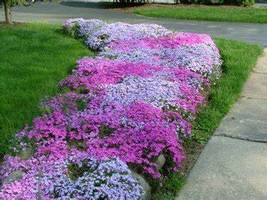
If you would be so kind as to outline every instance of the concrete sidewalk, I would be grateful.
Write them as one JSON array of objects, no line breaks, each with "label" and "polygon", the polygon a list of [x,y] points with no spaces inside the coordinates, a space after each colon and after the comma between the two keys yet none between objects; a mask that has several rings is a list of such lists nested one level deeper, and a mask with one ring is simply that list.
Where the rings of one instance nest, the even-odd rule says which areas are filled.
[{"label": "concrete sidewalk", "polygon": [[267,200],[267,49],[265,49],[264,54],[258,61],[256,66],[245,86],[242,93],[242,96],[222,122],[200,156],[196,164],[192,170],[184,187],[176,198],[176,200]]}]

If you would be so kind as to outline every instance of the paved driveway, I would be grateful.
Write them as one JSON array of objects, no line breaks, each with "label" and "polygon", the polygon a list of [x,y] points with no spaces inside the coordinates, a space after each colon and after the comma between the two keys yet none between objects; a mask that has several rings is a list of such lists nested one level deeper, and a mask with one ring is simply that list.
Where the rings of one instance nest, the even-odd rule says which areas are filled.
[{"label": "paved driveway", "polygon": [[[170,29],[178,31],[183,31],[207,33],[215,36],[244,41],[261,44],[263,46],[267,47],[267,24],[255,24],[239,23],[217,22],[207,22],[191,21],[167,19],[161,19],[139,16],[128,13],[124,13],[114,10],[101,8],[95,3],[72,2],[54,3],[43,3],[39,2],[30,7],[17,7],[13,9],[14,13],[14,19],[17,21],[27,21],[25,22],[33,21],[38,22],[61,23],[66,19],[72,17],[95,18],[103,19],[109,21],[121,21],[131,23],[155,23],[163,25]],[[0,14],[0,20],[3,20],[3,12],[1,9]]]}]

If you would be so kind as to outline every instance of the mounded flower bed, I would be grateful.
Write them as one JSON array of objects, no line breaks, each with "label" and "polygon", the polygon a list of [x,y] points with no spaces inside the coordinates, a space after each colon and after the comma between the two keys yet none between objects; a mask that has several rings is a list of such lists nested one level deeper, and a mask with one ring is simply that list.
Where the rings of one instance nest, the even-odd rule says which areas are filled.
[{"label": "mounded flower bed", "polygon": [[160,181],[163,176],[178,171],[185,157],[181,143],[185,137],[190,137],[192,122],[195,118],[199,108],[207,103],[206,97],[212,84],[221,75],[220,67],[221,63],[219,51],[209,36],[204,34],[188,33],[174,33],[160,26],[151,24],[139,24],[133,25],[122,23],[108,24],[100,20],[71,19],[66,21],[63,27],[67,33],[82,39],[88,47],[99,52],[97,58],[84,58],[77,61],[77,66],[70,75],[60,82],[59,86],[69,91],[41,103],[45,114],[34,120],[32,126],[27,126],[17,134],[18,144],[14,149],[14,156],[7,156],[0,170],[1,184],[0,199],[137,199],[148,198],[147,191],[143,188],[144,184],[137,178],[138,174],[150,181]]}]

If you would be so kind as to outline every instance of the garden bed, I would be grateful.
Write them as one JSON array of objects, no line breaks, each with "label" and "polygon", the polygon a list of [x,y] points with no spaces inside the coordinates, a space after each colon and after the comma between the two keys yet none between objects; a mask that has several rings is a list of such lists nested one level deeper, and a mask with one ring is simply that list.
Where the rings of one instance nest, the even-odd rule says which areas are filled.
[{"label": "garden bed", "polygon": [[[161,26],[148,24],[132,25],[121,23],[108,24],[99,20],[74,19],[65,21],[64,28],[68,34],[83,39],[88,47],[99,52],[97,58],[83,58],[78,61],[76,69],[66,78],[60,82],[60,88],[67,92],[42,102],[44,114],[35,119],[32,126],[27,126],[17,134],[17,144],[14,149],[15,157],[7,156],[0,171],[3,183],[0,194],[4,198],[14,198],[18,195],[27,199],[38,196],[49,199],[60,198],[79,198],[90,197],[94,199],[118,199],[122,197],[129,199],[149,198],[151,192],[147,183],[151,184],[152,190],[161,191],[153,194],[153,199],[171,199],[194,162],[202,147],[237,97],[247,76],[261,51],[259,47],[231,41],[217,40],[224,62],[224,66],[216,46],[209,35],[190,33],[173,33]],[[247,55],[241,62],[235,55]],[[186,155],[189,161],[184,162]]]}]

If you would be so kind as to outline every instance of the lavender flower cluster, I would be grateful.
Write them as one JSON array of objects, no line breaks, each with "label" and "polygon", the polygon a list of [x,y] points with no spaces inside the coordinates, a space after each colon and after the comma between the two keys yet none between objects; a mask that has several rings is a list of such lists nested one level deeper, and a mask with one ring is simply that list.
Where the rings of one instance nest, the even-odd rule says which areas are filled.
[{"label": "lavender flower cluster", "polygon": [[101,160],[88,156],[88,154],[73,149],[67,156],[56,160],[54,156],[45,157],[47,156],[36,157],[34,156],[27,160],[20,159],[19,157],[10,157],[2,164],[0,172],[2,178],[6,178],[15,173],[20,174],[14,182],[5,181],[1,189],[0,194],[0,199],[43,199],[47,200],[54,199],[62,200],[69,199],[85,199],[89,200],[102,199],[129,199],[138,200],[143,195],[144,191],[136,179],[132,175],[127,165],[117,158],[113,158]]},{"label": "lavender flower cluster", "polygon": [[70,170],[78,170],[74,168],[78,168],[82,173],[85,169],[84,175],[79,175],[79,177],[75,177],[76,174],[73,174],[71,179],[69,176],[61,176],[57,179],[53,185],[53,190],[55,195],[59,197],[59,199],[70,199],[74,197],[77,199],[86,199],[90,200],[99,199],[129,199],[138,200],[143,194],[143,189],[137,181],[133,177],[127,165],[118,159],[111,159],[100,161],[96,159],[92,159],[81,160],[71,160],[69,164],[69,168],[73,168]]},{"label": "lavender flower cluster", "polygon": [[102,106],[114,102],[120,103],[123,105],[128,105],[136,101],[142,101],[153,105],[157,107],[167,109],[171,107],[184,110],[186,112],[195,113],[198,106],[205,101],[201,93],[203,86],[208,86],[208,80],[197,74],[186,69],[170,69],[162,67],[153,66],[146,64],[137,64],[116,60],[111,60],[99,58],[94,59],[86,58],[78,61],[78,67],[71,75],[61,82],[61,86],[66,86],[72,89],[76,89],[82,86],[88,90],[93,91],[103,90],[106,94],[102,99]]},{"label": "lavender flower cluster", "polygon": [[[174,33],[161,26],[150,24],[137,24],[115,23],[109,24],[97,19],[86,20],[80,18],[66,20],[63,27],[67,32],[76,37],[83,38],[89,48],[100,51],[96,58],[84,58],[77,61],[77,66],[70,75],[59,83],[59,87],[66,87],[71,91],[41,102],[45,114],[34,119],[31,127],[27,126],[17,134],[18,142],[16,149],[17,157],[7,156],[3,164],[0,168],[0,199],[116,199],[134,200],[143,198],[144,191],[140,184],[134,177],[129,168],[154,180],[158,180],[162,176],[156,161],[162,155],[168,157],[168,162],[163,165],[164,171],[178,171],[185,157],[182,146],[182,138],[190,136],[192,123],[200,107],[206,104],[206,95],[214,81],[220,77],[220,71],[221,61],[219,51],[210,37],[206,34],[186,33]],[[29,156],[22,156],[27,149],[31,149]]]},{"label": "lavender flower cluster", "polygon": [[175,68],[181,68],[190,70],[210,79],[219,78],[221,71],[220,67],[221,65],[221,61],[219,52],[216,46],[210,37],[206,34],[184,33],[176,33],[157,38],[146,38],[139,40],[115,41],[106,46],[105,51],[102,51],[99,56],[106,57],[113,59],[126,61],[138,64],[140,63]]},{"label": "lavender flower cluster", "polygon": [[79,18],[73,19],[66,20],[63,26],[67,31],[69,31],[76,27],[76,31],[78,36],[83,37],[87,46],[92,49],[96,50],[100,50],[104,48],[108,44],[113,41],[121,40],[136,39],[140,39],[146,37],[155,37],[167,35],[172,32],[161,26],[154,24],[135,24],[133,25],[125,23],[120,22],[108,24],[100,20],[96,19],[86,20]]}]

